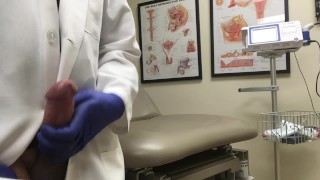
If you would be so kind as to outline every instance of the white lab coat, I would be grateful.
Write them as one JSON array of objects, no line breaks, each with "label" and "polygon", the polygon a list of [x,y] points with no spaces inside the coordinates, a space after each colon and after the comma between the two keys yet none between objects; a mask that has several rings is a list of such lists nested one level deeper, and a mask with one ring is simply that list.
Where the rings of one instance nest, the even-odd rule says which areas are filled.
[{"label": "white lab coat", "polygon": [[10,0],[2,2],[0,9],[0,109],[0,162],[9,166],[21,155],[35,135],[42,122],[43,110],[45,102],[44,95],[48,88],[58,80],[73,79],[80,88],[94,88],[119,95],[124,101],[126,110],[122,117],[107,127],[101,132],[81,151],[70,159],[67,172],[66,180],[86,180],[90,179],[109,180],[124,179],[124,165],[122,152],[118,138],[117,133],[124,133],[128,131],[131,116],[132,102],[138,91],[138,78],[136,69],[132,62],[139,59],[140,51],[135,38],[135,27],[131,11],[126,0],[60,0],[59,16],[56,1],[52,0]]}]

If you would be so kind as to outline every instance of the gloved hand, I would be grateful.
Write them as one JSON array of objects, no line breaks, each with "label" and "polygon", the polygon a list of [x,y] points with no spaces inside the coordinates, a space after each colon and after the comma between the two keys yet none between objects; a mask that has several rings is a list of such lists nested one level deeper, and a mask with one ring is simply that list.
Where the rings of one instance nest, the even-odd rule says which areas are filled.
[{"label": "gloved hand", "polygon": [[14,171],[8,167],[0,163],[0,177],[7,178],[16,179],[17,177]]},{"label": "gloved hand", "polygon": [[75,111],[71,123],[63,127],[56,128],[49,125],[43,124],[40,129],[37,135],[38,143],[38,148],[42,154],[44,153],[51,157],[54,162],[61,162],[67,160],[78,152],[105,127],[112,122],[121,117],[125,109],[124,104],[121,98],[114,94],[109,94],[93,90],[81,90],[75,96]]}]

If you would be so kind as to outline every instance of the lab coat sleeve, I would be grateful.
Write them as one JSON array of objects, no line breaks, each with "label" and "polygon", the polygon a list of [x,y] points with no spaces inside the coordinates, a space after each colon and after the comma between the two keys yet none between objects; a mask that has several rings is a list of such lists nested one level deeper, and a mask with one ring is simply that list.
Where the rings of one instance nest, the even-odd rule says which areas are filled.
[{"label": "lab coat sleeve", "polygon": [[132,104],[138,90],[138,76],[136,68],[133,62],[139,60],[141,53],[136,39],[136,35],[134,21],[131,10],[126,0],[104,0],[104,9],[102,23],[102,29],[100,39],[100,44],[99,61],[97,79],[97,89],[107,93],[113,93],[121,97],[125,105],[125,111],[121,118],[109,125],[114,133],[124,133],[128,131],[129,127],[129,123],[132,116]]}]

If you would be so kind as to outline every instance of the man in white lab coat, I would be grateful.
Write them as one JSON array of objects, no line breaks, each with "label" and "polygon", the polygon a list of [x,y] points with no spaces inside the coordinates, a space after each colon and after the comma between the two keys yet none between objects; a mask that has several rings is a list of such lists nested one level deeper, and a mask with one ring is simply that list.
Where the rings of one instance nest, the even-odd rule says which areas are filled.
[{"label": "man in white lab coat", "polygon": [[[38,147],[40,152],[49,154],[54,161],[69,160],[65,180],[86,180],[90,179],[105,180],[116,180],[124,179],[124,166],[123,157],[117,134],[127,132],[131,116],[132,102],[138,91],[138,77],[135,67],[131,61],[139,60],[140,51],[135,38],[135,28],[131,10],[125,0],[61,0],[58,8],[56,0],[5,0],[0,7],[0,112],[0,174],[10,174],[10,167],[23,153],[34,138],[38,140]],[[75,97],[75,112],[71,124],[58,129],[42,124],[45,100],[44,95],[55,82],[68,79],[75,82],[79,89]],[[99,105],[106,106],[100,111],[95,111]]]}]

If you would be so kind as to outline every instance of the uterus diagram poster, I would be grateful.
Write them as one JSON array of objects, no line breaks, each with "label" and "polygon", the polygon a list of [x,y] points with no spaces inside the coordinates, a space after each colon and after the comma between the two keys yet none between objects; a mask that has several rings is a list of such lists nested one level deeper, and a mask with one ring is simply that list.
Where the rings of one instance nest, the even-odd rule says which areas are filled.
[{"label": "uterus diagram poster", "polygon": [[[210,13],[211,25],[211,52],[212,60],[211,64],[212,68],[212,77],[219,76],[261,74],[266,74],[270,72],[270,59],[259,56],[254,52],[241,52],[244,47],[242,40],[242,36],[241,29],[244,27],[261,24],[283,21],[287,20],[288,16],[288,11],[287,0],[211,0],[210,3],[211,9]],[[276,68],[279,73],[290,73],[290,63],[288,54],[285,54],[281,57],[276,57]]]},{"label": "uterus diagram poster", "polygon": [[152,1],[138,4],[139,38],[140,46],[142,53],[140,65],[141,65],[141,79],[142,83],[168,81],[198,79],[202,79],[201,70],[201,54],[199,33],[198,6],[198,0],[165,0],[161,1]]}]

